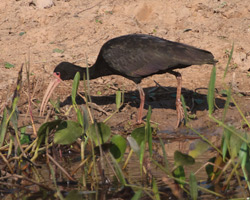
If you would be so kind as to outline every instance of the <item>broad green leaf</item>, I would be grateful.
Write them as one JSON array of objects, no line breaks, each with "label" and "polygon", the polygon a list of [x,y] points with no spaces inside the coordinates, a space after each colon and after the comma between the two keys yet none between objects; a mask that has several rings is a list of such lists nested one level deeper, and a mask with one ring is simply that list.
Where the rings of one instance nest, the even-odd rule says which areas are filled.
[{"label": "broad green leaf", "polygon": [[138,192],[137,190],[131,200],[140,200],[140,199],[142,195],[142,190],[138,190]]},{"label": "broad green leaf", "polygon": [[131,136],[131,135],[127,137],[128,143],[129,141],[130,146],[137,155],[138,157],[140,154],[140,147],[135,139]]},{"label": "broad green leaf", "polygon": [[4,110],[2,119],[0,127],[0,147],[2,147],[5,137],[7,129],[8,124],[7,121],[7,109],[5,108]]},{"label": "broad green leaf", "polygon": [[134,129],[131,134],[131,138],[132,136],[136,141],[139,146],[141,145],[141,142],[145,140],[145,127],[140,127],[135,129]]},{"label": "broad green leaf", "polygon": [[196,178],[195,176],[191,171],[189,179],[190,193],[191,197],[193,200],[197,200],[198,198],[198,188]]},{"label": "broad green leaf", "polygon": [[208,103],[209,115],[211,115],[213,113],[214,109],[214,93],[215,89],[216,73],[216,68],[214,65],[211,73],[209,85],[207,99]]},{"label": "broad green leaf", "polygon": [[72,89],[72,97],[71,95],[72,100],[72,104],[75,105],[76,105],[76,97],[79,84],[80,78],[80,74],[78,71],[75,75]]},{"label": "broad green leaf", "polygon": [[195,162],[194,158],[186,154],[184,154],[179,151],[175,151],[174,156],[175,165],[178,166],[193,165]]},{"label": "broad green leaf", "polygon": [[87,132],[88,135],[95,143],[97,147],[99,144],[102,144],[108,141],[109,137],[110,137],[111,131],[109,126],[103,123],[92,123]]},{"label": "broad green leaf", "polygon": [[205,152],[210,148],[210,145],[206,142],[200,139],[199,139],[197,140],[196,140],[193,142],[192,143],[190,146],[192,145],[192,150],[190,150],[188,154],[194,158],[196,158],[201,155]]},{"label": "broad green leaf", "polygon": [[40,137],[46,134],[46,130],[48,126],[49,129],[49,132],[54,129],[56,129],[56,127],[63,121],[61,120],[53,120],[55,121],[47,122],[41,125],[38,131],[38,137]]},{"label": "broad green leaf", "polygon": [[183,166],[178,166],[173,172],[173,176],[179,180],[177,180],[178,184],[180,184],[183,188],[184,183],[185,184],[184,180],[185,182],[185,172]]},{"label": "broad green leaf", "polygon": [[110,149],[110,151],[114,157],[117,161],[118,162],[120,162],[123,157],[127,146],[127,142],[126,141],[122,136],[118,135],[114,135],[111,139],[112,145]]},{"label": "broad green leaf", "polygon": [[70,144],[71,144],[76,141],[76,139],[80,137],[82,134],[82,129],[81,125],[77,122],[69,120],[67,121],[63,121],[58,127],[56,132],[55,133],[54,139],[54,143],[59,144],[65,145]]}]

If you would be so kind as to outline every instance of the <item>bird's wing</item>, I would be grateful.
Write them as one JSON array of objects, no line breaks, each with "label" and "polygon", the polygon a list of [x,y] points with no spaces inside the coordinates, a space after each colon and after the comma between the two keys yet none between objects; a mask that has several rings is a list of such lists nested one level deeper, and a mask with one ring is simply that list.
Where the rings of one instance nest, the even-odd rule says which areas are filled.
[{"label": "bird's wing", "polygon": [[210,52],[203,50],[190,46],[183,44],[169,41],[154,37],[152,38],[137,38],[137,40],[126,40],[126,42],[113,43],[107,48],[103,54],[104,59],[108,62],[109,66],[114,70],[123,75],[126,75],[132,77],[140,77],[147,76],[153,74],[164,72],[172,69],[185,67],[196,64],[201,64],[208,63],[214,61],[213,56]]}]

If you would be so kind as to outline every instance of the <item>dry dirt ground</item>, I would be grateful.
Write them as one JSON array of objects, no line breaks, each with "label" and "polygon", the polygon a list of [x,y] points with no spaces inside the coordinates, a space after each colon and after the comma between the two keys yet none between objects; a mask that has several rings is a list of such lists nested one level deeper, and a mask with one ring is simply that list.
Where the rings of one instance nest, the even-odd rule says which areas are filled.
[{"label": "dry dirt ground", "polygon": [[[66,61],[84,67],[86,66],[86,58],[89,65],[93,64],[103,43],[112,38],[122,35],[134,33],[150,34],[170,40],[180,42],[211,51],[218,61],[216,87],[220,93],[223,88],[223,77],[229,53],[234,42],[234,52],[227,76],[224,83],[233,85],[236,100],[248,119],[250,108],[250,101],[249,96],[237,96],[238,91],[249,94],[250,85],[250,5],[248,0],[223,1],[219,0],[190,0],[186,1],[176,0],[60,0],[54,0],[54,5],[49,8],[38,8],[37,4],[31,0],[6,0],[0,2],[0,65],[1,69],[0,78],[0,101],[2,106],[6,103],[13,93],[16,83],[18,72],[22,63],[30,61],[30,81],[31,93],[34,104],[32,104],[33,114],[38,127],[45,117],[39,117],[39,106],[46,88],[51,78],[53,70],[59,63]],[[130,81],[117,76],[110,76],[90,81],[92,101],[110,115],[115,109],[115,91],[119,88],[125,88],[125,104],[119,113],[108,122],[115,132],[126,132],[126,127],[135,121],[139,101],[135,98],[139,96],[135,85]],[[175,98],[172,94],[176,89],[176,82],[175,77],[169,74],[156,75],[143,80],[142,84],[147,96],[144,116],[149,105],[153,107],[152,121],[157,122],[161,131],[173,131],[176,123]],[[212,67],[208,65],[194,66],[180,70],[183,77],[183,91],[188,105],[197,116],[197,120],[190,121],[193,126],[201,130],[211,124],[207,118],[206,89],[195,89],[200,88],[207,88]],[[27,84],[27,76],[23,72],[23,86],[19,103],[19,111],[25,116],[28,107],[27,98],[28,89]],[[55,100],[58,96],[61,102],[67,104],[67,97],[69,97],[72,81],[66,81],[67,87],[62,83],[51,98]],[[235,107],[230,107],[226,122],[237,126],[241,125],[242,120]],[[221,116],[226,97],[216,94],[216,102],[219,108],[215,112],[215,116]],[[108,116],[94,108],[93,112],[96,119],[101,121]],[[161,90],[153,91],[156,86],[155,81],[170,91]],[[192,92],[197,91],[200,104],[196,102]],[[70,106],[66,105],[61,110],[65,110]],[[7,63],[11,64],[15,67],[9,68]],[[80,91],[84,91],[81,83]]]}]

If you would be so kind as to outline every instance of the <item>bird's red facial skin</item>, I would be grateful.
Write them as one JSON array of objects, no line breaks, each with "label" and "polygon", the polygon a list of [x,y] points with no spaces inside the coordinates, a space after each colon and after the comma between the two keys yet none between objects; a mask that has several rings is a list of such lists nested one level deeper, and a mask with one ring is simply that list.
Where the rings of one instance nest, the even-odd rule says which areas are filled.
[{"label": "bird's red facial skin", "polygon": [[61,76],[60,72],[55,72],[52,74],[56,77],[61,79],[60,74]]}]

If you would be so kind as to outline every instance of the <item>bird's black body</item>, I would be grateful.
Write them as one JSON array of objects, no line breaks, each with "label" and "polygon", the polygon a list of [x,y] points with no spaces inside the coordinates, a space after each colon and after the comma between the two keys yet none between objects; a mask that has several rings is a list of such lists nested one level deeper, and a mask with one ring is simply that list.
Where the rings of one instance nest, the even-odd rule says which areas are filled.
[{"label": "bird's black body", "polygon": [[[138,84],[144,78],[151,75],[166,73],[178,68],[184,68],[192,65],[211,64],[216,63],[213,56],[210,52],[180,43],[170,41],[153,36],[140,34],[134,34],[130,35],[127,35],[115,38],[108,41],[102,46],[95,64],[89,68],[90,79],[94,79],[103,76],[112,75],[121,75],[133,81]],[[54,72],[60,72],[62,80],[66,80],[73,79],[76,72],[79,71],[82,77],[83,72],[85,72],[85,68],[77,67],[65,68],[66,65],[61,64],[55,68]]]}]

